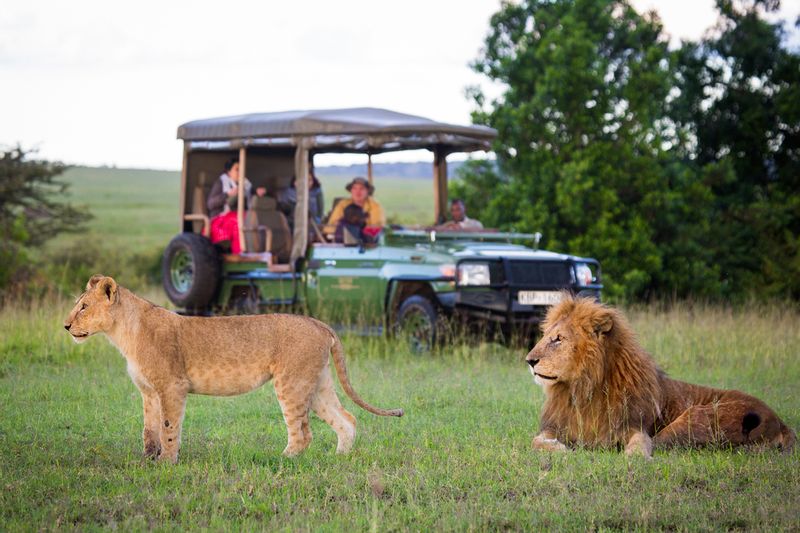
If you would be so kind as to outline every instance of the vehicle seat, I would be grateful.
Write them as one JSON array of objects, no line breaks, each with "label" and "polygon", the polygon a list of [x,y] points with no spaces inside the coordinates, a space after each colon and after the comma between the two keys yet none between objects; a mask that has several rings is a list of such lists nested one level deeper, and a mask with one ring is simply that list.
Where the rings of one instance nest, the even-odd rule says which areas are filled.
[{"label": "vehicle seat", "polygon": [[330,210],[327,213],[323,218],[320,226],[321,232],[328,240],[334,240],[334,235],[336,231],[336,224],[330,224],[330,218],[337,205],[342,201],[347,199],[350,197],[334,197]]},{"label": "vehicle seat", "polygon": [[266,251],[271,253],[275,261],[279,263],[288,263],[291,250],[291,235],[287,220],[284,214],[277,210],[277,203],[274,198],[254,196],[250,199],[250,207],[245,216],[245,238],[248,251],[260,253]]},{"label": "vehicle seat", "polygon": [[[198,179],[198,183],[194,186],[192,194],[192,205],[191,214],[208,216],[207,205],[206,201],[208,185],[206,182],[207,180],[207,176],[205,172],[200,172]],[[192,231],[199,234],[203,232],[204,226],[203,220],[194,220],[192,223]]]},{"label": "vehicle seat", "polygon": [[338,204],[342,201],[347,199],[350,197],[335,197],[332,202],[331,208],[322,219],[322,224],[327,225],[333,212]]}]

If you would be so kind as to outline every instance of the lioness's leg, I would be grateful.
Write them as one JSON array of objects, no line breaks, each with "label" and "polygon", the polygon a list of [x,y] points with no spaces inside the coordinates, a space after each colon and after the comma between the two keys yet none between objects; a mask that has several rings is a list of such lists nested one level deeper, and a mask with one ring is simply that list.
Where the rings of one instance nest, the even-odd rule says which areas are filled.
[{"label": "lioness's leg", "polygon": [[337,435],[337,453],[348,453],[353,445],[356,433],[356,421],[354,416],[343,408],[335,391],[329,368],[326,368],[323,372],[317,393],[312,402],[312,408],[319,417],[333,428]]},{"label": "lioness's leg", "polygon": [[159,399],[161,407],[161,429],[160,433],[161,453],[159,460],[169,461],[173,463],[177,463],[180,448],[182,423],[186,402],[187,388],[179,386],[173,386],[159,393]]},{"label": "lioness's leg", "polygon": [[546,430],[535,436],[532,442],[532,447],[537,450],[550,451],[567,451],[568,449],[564,444],[557,440],[556,436],[551,430]]},{"label": "lioness's leg", "polygon": [[275,380],[275,390],[287,428],[288,434],[288,443],[282,454],[290,457],[299,454],[309,446],[312,438],[308,419],[313,387],[303,383],[293,383],[289,385],[282,380]]},{"label": "lioness's leg", "polygon": [[157,394],[151,389],[144,389],[140,388],[143,402],[144,422],[143,437],[144,453],[145,457],[157,458],[161,450],[160,439],[161,417],[161,406]]},{"label": "lioness's leg", "polygon": [[651,437],[645,433],[640,431],[636,431],[630,436],[625,447],[625,454],[628,455],[640,454],[649,459],[652,458],[653,443]]}]

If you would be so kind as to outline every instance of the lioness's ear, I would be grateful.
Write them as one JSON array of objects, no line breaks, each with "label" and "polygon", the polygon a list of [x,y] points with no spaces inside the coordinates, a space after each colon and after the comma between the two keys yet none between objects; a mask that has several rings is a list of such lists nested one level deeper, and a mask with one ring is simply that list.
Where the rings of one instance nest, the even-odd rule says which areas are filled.
[{"label": "lioness's ear", "polygon": [[97,283],[97,290],[103,292],[109,300],[109,301],[116,302],[118,297],[117,290],[118,286],[114,279],[110,277],[104,277]]},{"label": "lioness's ear", "polygon": [[95,287],[99,281],[105,277],[105,276],[100,274],[96,274],[91,277],[87,283],[86,287],[86,291],[87,291]]},{"label": "lioness's ear", "polygon": [[597,314],[593,319],[593,327],[596,335],[599,336],[603,334],[607,334],[613,327],[613,317],[611,313],[605,310],[602,312]]}]

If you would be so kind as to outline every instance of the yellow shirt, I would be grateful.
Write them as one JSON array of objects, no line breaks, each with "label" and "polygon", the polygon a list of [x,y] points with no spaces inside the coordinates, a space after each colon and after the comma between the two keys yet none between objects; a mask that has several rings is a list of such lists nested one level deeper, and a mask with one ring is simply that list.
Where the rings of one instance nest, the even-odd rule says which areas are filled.
[{"label": "yellow shirt", "polygon": [[[382,206],[373,197],[368,197],[362,207],[367,215],[367,225],[372,226],[386,226],[386,218]],[[335,226],[343,216],[345,208],[349,205],[353,203],[352,199],[344,199],[339,202],[334,209],[328,221],[328,225]]]}]

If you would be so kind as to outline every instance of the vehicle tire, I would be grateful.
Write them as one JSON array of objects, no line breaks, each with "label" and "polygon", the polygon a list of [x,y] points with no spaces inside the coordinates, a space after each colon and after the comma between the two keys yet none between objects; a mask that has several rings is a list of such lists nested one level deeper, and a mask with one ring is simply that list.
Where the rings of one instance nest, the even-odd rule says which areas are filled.
[{"label": "vehicle tire", "polygon": [[198,234],[192,233],[183,233],[174,237],[165,250],[162,261],[162,269],[163,285],[169,299],[177,306],[193,312],[205,310],[209,305],[217,290],[220,274],[220,258],[218,252],[209,239]]},{"label": "vehicle tire", "polygon": [[402,302],[396,314],[393,332],[397,338],[404,339],[415,353],[429,352],[442,340],[443,336],[442,320],[436,307],[428,298],[418,295],[412,295]]}]

